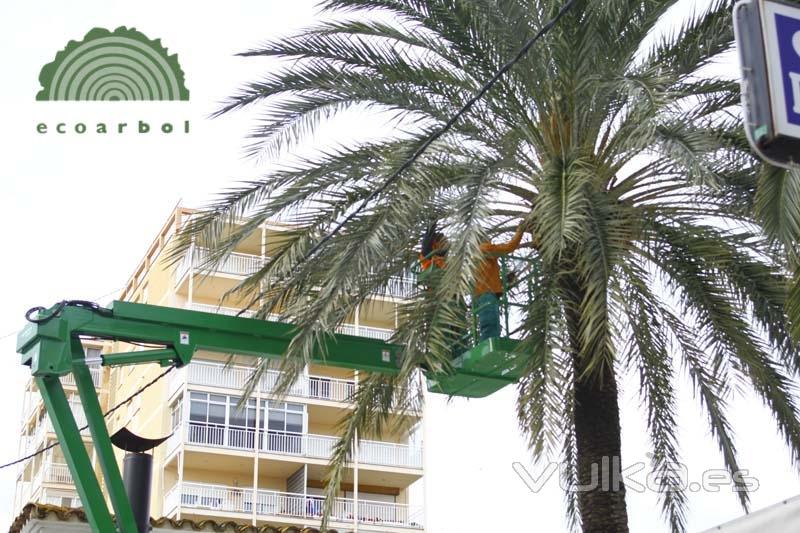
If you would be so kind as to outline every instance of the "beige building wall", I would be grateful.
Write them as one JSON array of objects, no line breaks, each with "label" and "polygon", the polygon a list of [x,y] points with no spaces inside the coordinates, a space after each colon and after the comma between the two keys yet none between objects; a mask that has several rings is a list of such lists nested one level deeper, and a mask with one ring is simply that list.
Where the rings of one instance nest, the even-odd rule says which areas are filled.
[{"label": "beige building wall", "polygon": [[[192,392],[212,395],[216,398],[241,396],[241,377],[254,363],[254,358],[198,352],[189,367],[169,373],[108,419],[110,434],[125,426],[138,435],[151,438],[172,435],[168,442],[155,450],[151,516],[235,519],[256,524],[275,522],[301,526],[317,524],[318,495],[325,478],[327,459],[325,452],[336,434],[336,423],[353,409],[345,394],[357,385],[358,373],[351,370],[313,365],[305,371],[297,388],[284,400],[302,408],[304,425],[299,433],[271,429],[262,419],[281,415],[271,392],[259,389],[252,399],[265,408],[257,411],[259,430],[231,426],[232,407],[228,405],[223,426],[191,420]],[[268,225],[238,248],[233,260],[218,274],[201,273],[187,263],[171,263],[167,257],[171,238],[192,212],[179,207],[169,217],[121,292],[120,300],[225,313],[244,306],[244,300],[221,300],[223,293],[241,280],[246,270],[263,259],[281,238],[281,225]],[[422,507],[408,507],[409,488],[422,480],[422,448],[409,444],[409,434],[398,433],[363,442],[358,450],[365,463],[351,464],[340,492],[339,525],[366,531],[395,531],[421,530]],[[102,380],[98,389],[104,409],[123,401],[165,371],[155,364],[100,369]],[[402,295],[388,295],[363,306],[343,331],[370,336],[388,336],[396,325],[396,307]],[[29,499],[43,498],[43,490],[54,487],[42,482],[42,461],[64,461],[58,453],[25,464],[19,476],[17,506],[21,507]],[[41,406],[37,415],[26,415],[22,433],[24,441],[29,441],[41,425]],[[147,349],[122,343],[107,343],[102,346],[105,353]],[[33,384],[27,390],[32,404],[41,403]],[[175,423],[172,408],[180,398],[181,418]],[[419,414],[404,419],[408,427],[419,423]],[[65,494],[74,489],[67,483],[55,486]],[[121,466],[124,452],[117,451],[118,460]],[[222,364],[233,365],[233,370],[224,370]]]}]

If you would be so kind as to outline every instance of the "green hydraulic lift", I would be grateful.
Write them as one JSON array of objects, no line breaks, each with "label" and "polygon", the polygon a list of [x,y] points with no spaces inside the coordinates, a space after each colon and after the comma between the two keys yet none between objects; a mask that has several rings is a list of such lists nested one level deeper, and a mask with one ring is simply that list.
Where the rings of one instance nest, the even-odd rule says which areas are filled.
[{"label": "green hydraulic lift", "polygon": [[[40,309],[18,336],[17,349],[23,364],[29,366],[40,391],[93,531],[100,533],[139,533],[113,450],[103,414],[87,364],[99,362],[105,366],[116,366],[155,363],[165,366],[183,366],[189,363],[196,351],[200,350],[277,359],[284,353],[293,336],[294,328],[291,324],[135,303],[116,301],[107,309],[84,302],[61,303],[49,309]],[[519,380],[523,371],[520,356],[514,353],[515,341],[505,338],[489,338],[453,360],[454,372],[447,374],[427,373],[430,391],[458,396],[482,397]],[[326,337],[324,350],[312,358],[315,364],[388,374],[398,374],[400,346],[364,337],[337,334]],[[69,373],[73,374],[114,514],[113,518],[108,507],[59,378]],[[132,343],[146,343],[160,348],[102,355],[100,361],[87,361],[80,336]]]}]

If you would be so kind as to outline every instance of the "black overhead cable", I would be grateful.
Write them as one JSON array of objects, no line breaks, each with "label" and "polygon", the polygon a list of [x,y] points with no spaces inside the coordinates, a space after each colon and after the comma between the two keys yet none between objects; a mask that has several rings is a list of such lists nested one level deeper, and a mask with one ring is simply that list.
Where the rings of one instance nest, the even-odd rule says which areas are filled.
[{"label": "black overhead cable", "polygon": [[550,31],[558,22],[575,4],[577,0],[568,0],[554,17],[550,20],[531,38],[526,42],[513,58],[503,65],[492,78],[485,83],[441,128],[431,134],[415,152],[396,170],[387,178],[385,182],[363,199],[356,209],[339,222],[334,228],[312,247],[300,263],[303,263],[309,259],[328,241],[334,236],[349,222],[371,201],[384,191],[428,149],[430,145],[445,133],[485,95],[499,80],[507,72],[528,53],[535,43]]},{"label": "black overhead cable", "polygon": [[[300,261],[298,266],[311,259],[318,250],[334,236],[363,209],[371,201],[384,191],[428,149],[430,145],[445,133],[485,95],[499,80],[506,73],[530,51],[534,44],[551,30],[568,11],[573,7],[577,0],[568,0],[554,17],[542,26],[540,30],[523,45],[514,57],[502,66],[462,107],[458,112],[454,115],[439,129],[430,135],[416,151],[376,189],[363,199],[356,209],[349,214],[334,227],[334,229],[321,238]],[[238,312],[236,316],[241,316],[255,305],[258,298],[255,298],[245,307]]]},{"label": "black overhead cable", "polygon": [[[137,390],[124,400],[117,404],[103,415],[105,419],[123,406],[128,404],[135,398],[164,377],[177,367],[173,364],[164,371],[142,387]],[[51,449],[59,445],[59,441],[54,441],[53,443],[33,453],[8,463],[0,465],[0,470],[26,461],[32,458],[42,454]],[[78,429],[82,432],[90,427],[88,424]]]}]

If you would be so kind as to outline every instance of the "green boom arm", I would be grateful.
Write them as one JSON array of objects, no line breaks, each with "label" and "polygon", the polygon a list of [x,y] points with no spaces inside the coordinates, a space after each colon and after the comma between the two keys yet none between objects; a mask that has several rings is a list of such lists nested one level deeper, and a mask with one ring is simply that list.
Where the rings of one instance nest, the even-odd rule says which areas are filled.
[{"label": "green boom arm", "polygon": [[[40,313],[40,323],[31,323],[18,335],[17,350],[22,355],[22,363],[29,366],[45,403],[90,523],[95,532],[139,533],[111,445],[109,436],[79,336],[89,336],[118,341],[157,344],[163,348],[102,356],[102,365],[111,366],[157,362],[164,366],[188,364],[197,350],[244,354],[265,358],[280,358],[287,348],[294,334],[294,326],[289,324],[117,301],[106,311],[70,306],[56,308]],[[324,365],[391,374],[398,373],[398,346],[373,339],[337,334],[327,336],[312,361]],[[116,518],[115,524],[104,498],[59,378],[69,372],[73,373]]]},{"label": "green boom arm", "polygon": [[[58,305],[41,312],[38,318],[19,333],[17,345],[23,364],[29,366],[42,396],[93,530],[99,533],[138,533],[111,444],[109,435],[87,364],[79,336],[89,336],[118,341],[157,344],[164,348],[103,355],[100,362],[106,367],[157,362],[163,366],[188,364],[197,350],[242,354],[265,358],[281,358],[295,334],[295,326],[290,324],[118,301],[108,309]],[[471,397],[483,397],[519,380],[524,371],[525,359],[516,349],[517,341],[506,338],[490,338],[480,342],[453,360],[453,372],[448,374],[428,374],[428,387],[432,392]],[[398,374],[400,346],[373,339],[332,333],[325,338],[311,362],[324,365],[389,374]],[[94,472],[59,378],[71,372],[74,376],[116,518],[115,525]]]}]

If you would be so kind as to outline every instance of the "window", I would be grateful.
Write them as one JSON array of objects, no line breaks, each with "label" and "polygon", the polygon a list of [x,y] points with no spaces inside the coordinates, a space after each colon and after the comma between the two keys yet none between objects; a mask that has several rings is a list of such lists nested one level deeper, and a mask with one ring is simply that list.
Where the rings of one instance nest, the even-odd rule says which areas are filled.
[{"label": "window", "polygon": [[[239,448],[252,449],[255,443],[257,407],[256,399],[248,399],[245,405],[238,406],[241,400],[241,397],[228,396],[229,417],[228,446]],[[263,417],[263,408],[260,417]]]},{"label": "window", "polygon": [[268,410],[267,418],[268,440],[268,450],[272,451],[298,454],[302,452],[302,441],[304,429],[305,408],[304,404],[297,404],[282,402],[271,402],[266,402]]},{"label": "window", "polygon": [[[288,453],[301,453],[306,414],[304,404],[262,401],[260,407],[255,399],[248,399],[245,405],[239,406],[241,397],[189,391],[189,425],[187,438],[189,443],[216,445],[245,449],[253,449],[256,445],[255,439],[258,438],[258,446],[263,449]],[[182,400],[178,399],[171,407],[171,425],[173,430],[182,423]]]},{"label": "window", "polygon": [[[232,396],[228,397],[229,407],[229,426],[255,429],[256,425],[256,399],[249,399],[246,405],[239,406],[241,398]],[[263,412],[263,405],[262,407],[262,414]],[[261,417],[263,418],[263,413]]]},{"label": "window", "polygon": [[278,431],[292,433],[303,433],[304,404],[296,404],[280,402],[270,402],[268,404],[268,429],[271,431]]},{"label": "window", "polygon": [[195,392],[191,392],[190,413],[190,421],[219,425],[225,425],[226,421],[226,413],[227,397],[223,395],[219,395]]},{"label": "window", "polygon": [[173,432],[181,425],[182,421],[182,412],[183,400],[180,396],[170,407],[170,427]]},{"label": "window", "polygon": [[224,435],[226,419],[227,396],[196,392],[190,392],[190,409],[189,418],[190,422],[189,441],[195,443],[220,445],[224,444]]}]

